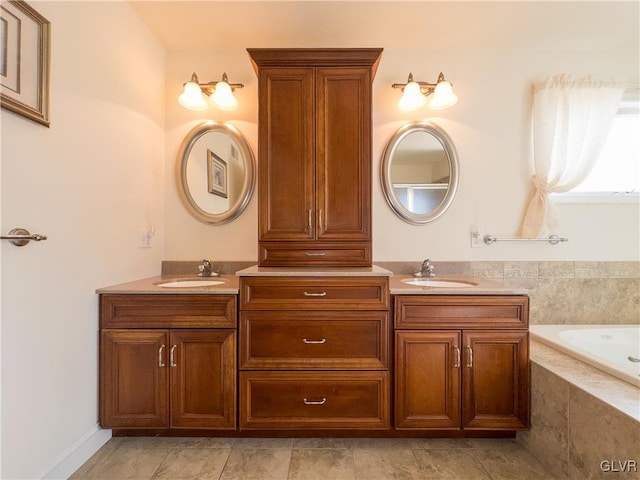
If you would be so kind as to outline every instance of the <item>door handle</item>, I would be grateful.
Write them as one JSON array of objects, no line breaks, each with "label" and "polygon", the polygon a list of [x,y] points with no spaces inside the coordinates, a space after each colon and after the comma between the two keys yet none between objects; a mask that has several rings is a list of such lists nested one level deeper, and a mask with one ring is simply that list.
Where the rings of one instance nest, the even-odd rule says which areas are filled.
[{"label": "door handle", "polygon": [[460,368],[461,366],[461,350],[459,346],[456,345],[452,348],[454,348],[455,354],[456,355],[455,359],[454,368]]},{"label": "door handle", "polygon": [[8,235],[4,236],[0,236],[0,240],[9,240],[13,244],[20,247],[27,245],[31,241],[38,241],[36,242],[47,240],[47,236],[39,234],[31,234],[28,230],[21,228],[15,228],[9,231]]},{"label": "door handle", "polygon": [[166,365],[163,361],[163,352],[166,346],[164,344],[159,348],[158,355],[158,364],[161,368],[166,366]]},{"label": "door handle", "polygon": [[310,209],[308,210],[307,211],[308,216],[307,221],[307,225],[306,230],[310,233],[312,232],[313,226],[313,222],[312,215],[313,211]]},{"label": "door handle", "polygon": [[170,367],[177,367],[177,365],[175,362],[175,350],[177,349],[177,345],[173,345],[171,348],[170,353]]},{"label": "door handle", "polygon": [[466,366],[468,368],[472,368],[473,366],[473,351],[471,346],[467,344],[466,348],[468,351],[468,362]]}]

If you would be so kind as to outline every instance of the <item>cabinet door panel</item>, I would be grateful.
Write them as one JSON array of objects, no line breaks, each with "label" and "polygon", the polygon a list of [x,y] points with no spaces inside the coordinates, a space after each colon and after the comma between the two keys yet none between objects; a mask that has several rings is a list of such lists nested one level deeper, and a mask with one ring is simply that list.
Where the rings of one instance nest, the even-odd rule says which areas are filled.
[{"label": "cabinet door panel", "polygon": [[235,429],[236,410],[235,401],[236,376],[235,371],[235,349],[236,335],[234,330],[171,330],[169,358],[171,372],[171,428],[200,428]]},{"label": "cabinet door panel", "polygon": [[396,350],[395,425],[397,429],[418,428],[451,429],[460,429],[460,365],[459,360],[460,332],[454,331],[404,331],[396,333]]},{"label": "cabinet door panel", "polygon": [[103,330],[101,334],[100,367],[100,423],[103,428],[129,427],[134,428],[159,428],[168,426],[168,335],[166,330]]},{"label": "cabinet door panel", "polygon": [[314,98],[314,73],[313,68],[295,68],[266,68],[261,70],[259,76],[259,107],[260,111],[259,134],[258,190],[259,198],[259,240],[312,240],[315,234],[314,191]]},{"label": "cabinet door panel", "polygon": [[371,133],[371,77],[369,68],[321,68],[317,69],[316,106],[317,144],[317,196],[318,230],[317,238],[321,240],[341,240],[362,241],[371,239],[371,186]]},{"label": "cabinet door panel", "polygon": [[504,429],[509,430],[527,428],[529,424],[529,387],[528,332],[512,332],[488,331],[486,332],[464,332],[463,339],[464,350],[463,425],[464,429]]}]

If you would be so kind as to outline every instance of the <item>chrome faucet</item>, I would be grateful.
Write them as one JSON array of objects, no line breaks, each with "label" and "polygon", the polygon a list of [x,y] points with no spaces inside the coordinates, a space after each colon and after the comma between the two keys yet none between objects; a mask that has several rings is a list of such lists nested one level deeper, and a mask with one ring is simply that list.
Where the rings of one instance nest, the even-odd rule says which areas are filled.
[{"label": "chrome faucet", "polygon": [[213,271],[211,262],[209,260],[203,259],[198,267],[199,271],[198,276],[205,277],[213,277],[220,276],[218,272]]},{"label": "chrome faucet", "polygon": [[421,270],[419,271],[414,273],[415,278],[416,277],[422,277],[431,278],[437,276],[434,272],[434,267],[431,263],[431,259],[428,259],[424,260],[421,266]]}]

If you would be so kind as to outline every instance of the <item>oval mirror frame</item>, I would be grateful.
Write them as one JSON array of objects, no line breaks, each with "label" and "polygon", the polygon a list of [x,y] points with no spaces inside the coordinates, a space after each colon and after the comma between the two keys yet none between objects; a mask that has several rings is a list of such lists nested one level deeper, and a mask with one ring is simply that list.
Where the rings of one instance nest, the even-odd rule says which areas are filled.
[{"label": "oval mirror frame", "polygon": [[[254,189],[255,179],[255,159],[247,141],[240,131],[230,124],[207,121],[196,126],[186,135],[179,149],[177,157],[177,171],[178,189],[182,202],[190,213],[199,220],[206,223],[216,225],[222,225],[230,222],[239,216],[244,211],[250,200]],[[239,197],[229,209],[221,213],[211,213],[201,208],[194,199],[190,191],[187,179],[187,169],[189,157],[192,149],[195,144],[201,137],[210,132],[220,132],[231,138],[237,146],[242,157],[245,174],[241,191]]]},{"label": "oval mirror frame", "polygon": [[[420,122],[411,122],[404,125],[396,131],[389,141],[383,153],[383,159],[381,165],[381,183],[385,199],[392,210],[403,220],[414,225],[420,225],[432,222],[444,214],[451,204],[456,193],[459,176],[457,154],[453,142],[444,130],[430,121],[422,121]],[[391,170],[393,157],[401,142],[409,135],[417,132],[425,132],[433,136],[442,146],[448,158],[450,171],[449,187],[441,203],[433,211],[423,214],[413,213],[403,205],[394,192],[391,175]]]}]

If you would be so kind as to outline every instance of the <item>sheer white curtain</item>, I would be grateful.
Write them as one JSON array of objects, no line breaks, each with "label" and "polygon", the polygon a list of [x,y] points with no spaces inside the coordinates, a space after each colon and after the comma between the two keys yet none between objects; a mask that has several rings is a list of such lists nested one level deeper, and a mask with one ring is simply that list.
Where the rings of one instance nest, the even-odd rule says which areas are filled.
[{"label": "sheer white curtain", "polygon": [[533,238],[550,233],[557,226],[549,196],[553,192],[567,192],[585,180],[595,164],[606,139],[622,98],[624,87],[615,83],[599,81],[590,77],[574,80],[571,76],[562,74],[548,78],[543,86],[534,92],[533,109],[533,152],[534,170],[533,183],[535,191],[528,205],[522,224],[521,238]]}]

